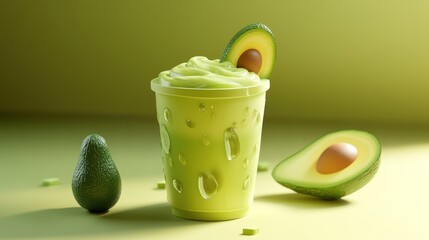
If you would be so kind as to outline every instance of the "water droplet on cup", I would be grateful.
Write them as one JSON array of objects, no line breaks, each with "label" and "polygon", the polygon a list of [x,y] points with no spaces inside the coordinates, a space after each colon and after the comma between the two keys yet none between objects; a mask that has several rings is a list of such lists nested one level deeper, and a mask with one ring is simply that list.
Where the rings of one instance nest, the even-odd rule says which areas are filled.
[{"label": "water droplet on cup", "polygon": [[247,167],[249,163],[249,162],[248,158],[245,158],[243,162],[243,167],[246,168],[247,168]]},{"label": "water droplet on cup", "polygon": [[198,178],[198,185],[199,191],[201,195],[204,199],[209,199],[216,195],[216,194],[218,190],[218,184],[216,178],[211,174],[201,174]]},{"label": "water droplet on cup", "polygon": [[257,116],[259,112],[257,112],[259,111],[255,109],[252,114],[252,118],[255,118],[255,120]]},{"label": "water droplet on cup", "polygon": [[249,189],[250,181],[250,176],[247,176],[247,177],[244,182],[243,185],[243,191],[247,191]]},{"label": "water droplet on cup", "polygon": [[214,105],[211,105],[211,112],[212,110],[211,114],[211,118],[213,121],[216,117],[215,109]]},{"label": "water droplet on cup", "polygon": [[210,140],[207,133],[204,133],[202,137],[202,141],[203,145],[208,146],[210,145]]},{"label": "water droplet on cup", "polygon": [[175,179],[173,179],[173,183],[172,181],[174,189],[179,193],[181,193],[183,189],[182,183],[179,181]]},{"label": "water droplet on cup", "polygon": [[256,122],[259,124],[261,121],[261,116],[259,112],[258,113],[256,118]]},{"label": "water droplet on cup", "polygon": [[252,156],[253,158],[257,153],[258,148],[257,144],[255,144],[253,149]]},{"label": "water droplet on cup", "polygon": [[168,132],[165,125],[161,125],[160,129],[161,145],[162,149],[167,153],[169,153],[170,149],[170,140]]},{"label": "water droplet on cup", "polygon": [[173,167],[174,166],[174,162],[172,158],[171,157],[170,155],[168,158],[168,160],[170,167]]},{"label": "water droplet on cup", "polygon": [[239,155],[240,151],[240,144],[238,136],[234,128],[228,128],[224,133],[224,139],[226,155],[228,160],[232,160],[236,158]]},{"label": "water droplet on cup", "polygon": [[195,126],[195,125],[192,120],[188,119],[187,121],[186,119],[186,125],[190,128],[194,128]]},{"label": "water droplet on cup", "polygon": [[187,162],[185,157],[181,154],[179,154],[178,157],[179,162],[184,166],[186,166]]},{"label": "water droplet on cup", "polygon": [[249,124],[248,123],[247,119],[243,119],[241,123],[242,126],[245,127]]},{"label": "water droplet on cup", "polygon": [[244,111],[244,117],[246,117],[246,118],[250,116],[250,108],[248,107],[246,107]]},{"label": "water droplet on cup", "polygon": [[204,103],[200,103],[199,106],[199,111],[203,111],[207,108],[206,107]]},{"label": "water droplet on cup", "polygon": [[164,118],[166,122],[171,122],[171,113],[169,109],[170,108],[165,108],[164,111]]}]

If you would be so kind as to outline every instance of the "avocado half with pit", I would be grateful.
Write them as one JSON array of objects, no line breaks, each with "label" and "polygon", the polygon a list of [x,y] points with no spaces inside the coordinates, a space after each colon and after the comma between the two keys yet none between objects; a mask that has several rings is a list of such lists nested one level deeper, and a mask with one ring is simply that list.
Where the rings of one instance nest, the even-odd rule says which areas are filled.
[{"label": "avocado half with pit", "polygon": [[261,23],[252,23],[243,28],[235,34],[228,44],[220,60],[221,62],[226,61],[230,61],[235,67],[244,68],[259,75],[259,77],[264,79],[269,78],[274,67],[276,56],[276,42],[272,31],[265,25]]},{"label": "avocado half with pit", "polygon": [[331,200],[337,199],[352,193],[356,191],[365,185],[373,178],[379,167],[381,151],[381,145],[377,138],[371,134],[366,132],[354,130],[344,130],[331,133],[322,137],[295,154],[283,160],[273,169],[272,176],[278,183],[299,193],[310,195],[324,199]]}]

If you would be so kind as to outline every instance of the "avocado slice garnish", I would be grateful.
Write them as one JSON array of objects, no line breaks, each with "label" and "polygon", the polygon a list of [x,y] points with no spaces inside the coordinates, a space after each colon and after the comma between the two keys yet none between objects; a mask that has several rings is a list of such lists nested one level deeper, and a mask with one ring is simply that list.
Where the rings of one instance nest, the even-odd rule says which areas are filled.
[{"label": "avocado slice garnish", "polygon": [[244,68],[259,75],[260,78],[265,79],[270,77],[275,63],[276,55],[276,41],[272,32],[267,26],[261,23],[252,23],[243,28],[235,34],[228,44],[220,60],[221,62],[228,61],[240,68]]}]

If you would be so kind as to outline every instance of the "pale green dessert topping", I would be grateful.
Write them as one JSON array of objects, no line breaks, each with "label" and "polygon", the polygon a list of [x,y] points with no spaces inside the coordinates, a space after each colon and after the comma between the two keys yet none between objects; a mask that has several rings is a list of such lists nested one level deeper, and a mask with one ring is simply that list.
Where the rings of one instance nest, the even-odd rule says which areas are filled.
[{"label": "pale green dessert topping", "polygon": [[193,88],[231,88],[253,86],[264,83],[265,79],[261,80],[258,75],[243,68],[238,68],[228,61],[220,62],[218,59],[214,60],[209,60],[208,58],[201,56],[197,56],[191,58],[188,62],[179,64],[170,70],[161,72],[158,77],[162,85],[174,87]]}]

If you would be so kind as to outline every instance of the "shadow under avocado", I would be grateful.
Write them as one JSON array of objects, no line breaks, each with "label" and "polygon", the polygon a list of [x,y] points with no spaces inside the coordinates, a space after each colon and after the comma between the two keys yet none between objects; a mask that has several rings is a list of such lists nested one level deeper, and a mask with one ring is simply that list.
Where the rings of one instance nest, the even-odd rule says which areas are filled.
[{"label": "shadow under avocado", "polygon": [[315,209],[330,208],[341,207],[352,203],[344,199],[330,200],[325,200],[301,194],[295,193],[287,193],[285,194],[275,194],[269,195],[257,196],[253,199],[256,201],[268,202],[273,203],[285,205],[299,208],[310,209]]},{"label": "shadow under avocado", "polygon": [[195,221],[190,221],[173,216],[170,207],[167,203],[142,206],[141,207],[118,212],[109,212],[105,214],[92,214],[82,208],[77,207],[69,208],[48,209],[31,212],[0,218],[0,239],[39,238],[44,238],[60,236],[75,236],[117,233],[123,231],[150,232],[162,230],[166,228],[192,226],[200,223]]}]

